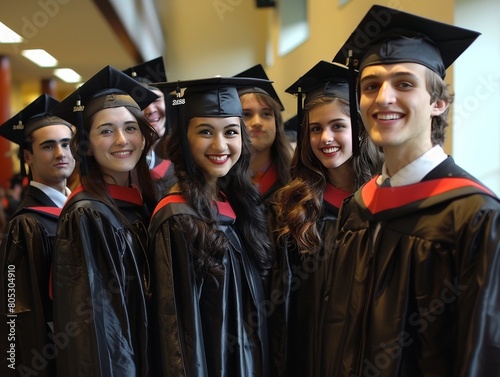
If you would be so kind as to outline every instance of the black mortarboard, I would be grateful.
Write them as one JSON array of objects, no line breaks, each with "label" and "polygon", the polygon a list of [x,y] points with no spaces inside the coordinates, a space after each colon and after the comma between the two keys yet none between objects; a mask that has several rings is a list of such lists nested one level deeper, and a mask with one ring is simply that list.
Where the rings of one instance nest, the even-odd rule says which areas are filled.
[{"label": "black mortarboard", "polygon": [[108,65],[88,80],[74,92],[67,97],[58,105],[53,110],[54,113],[73,124],[77,125],[77,115],[82,112],[85,117],[89,117],[96,112],[105,108],[109,108],[125,106],[137,107],[141,110],[145,108],[152,102],[158,98],[158,96],[125,74]]},{"label": "black mortarboard", "polygon": [[[244,94],[251,93],[261,93],[265,94],[269,96],[277,102],[280,107],[280,110],[283,111],[284,107],[280,99],[271,82],[264,82],[259,84],[259,86],[245,87],[237,89],[240,96]],[[234,76],[235,77],[257,78],[258,79],[269,80],[269,79],[264,69],[260,63]]]},{"label": "black mortarboard", "polygon": [[[301,124],[303,120],[303,107],[313,99],[324,96],[330,96],[345,99],[343,100],[350,101],[349,84],[350,73],[347,67],[339,64],[326,61],[320,61],[315,65],[288,88],[284,91],[298,96],[297,103],[298,131],[297,139],[300,141],[302,136]],[[353,143],[353,151],[358,151],[356,142],[358,139],[357,114],[354,118],[351,114],[352,123]],[[305,94],[305,98],[302,105],[302,95]]]},{"label": "black mortarboard", "polygon": [[[446,69],[470,46],[480,33],[439,22],[394,9],[378,5],[373,5],[332,61],[344,64],[350,59],[354,67],[360,71],[368,65],[381,64],[390,64],[408,62],[416,63],[426,66],[444,78]],[[349,59],[350,50],[353,58]]]},{"label": "black mortarboard", "polygon": [[155,82],[167,82],[167,77],[164,64],[163,57],[160,57],[150,60],[125,70],[123,72],[137,81],[145,85],[148,85]]},{"label": "black mortarboard", "polygon": [[[272,81],[253,78],[237,77],[214,77],[203,79],[158,83],[152,85],[169,92],[176,91],[178,94],[174,100],[174,106],[178,105],[182,107],[182,114],[185,119],[196,117],[223,117],[242,116],[241,105],[237,89],[242,87],[259,86]],[[181,89],[185,88],[184,94],[181,97]]]},{"label": "black mortarboard", "polygon": [[[83,121],[102,109],[121,107],[131,107],[142,110],[159,97],[156,94],[125,74],[108,65],[88,80],[74,92],[67,97],[58,105],[53,109],[53,113],[77,126],[79,138],[79,148],[82,147],[85,137],[83,130]],[[82,157],[81,172],[85,176],[86,172],[85,153],[78,151]]]},{"label": "black mortarboard", "polygon": [[46,94],[42,94],[18,113],[0,126],[0,136],[1,136],[19,145],[19,158],[21,162],[21,173],[25,176],[24,165],[23,150],[27,135],[31,135],[35,130],[52,125],[66,125],[72,131],[72,125],[65,120],[51,113],[52,109],[60,102]]},{"label": "black mortarboard", "polygon": [[289,87],[284,91],[291,94],[305,94],[304,105],[313,99],[320,96],[329,95],[342,98],[348,101],[349,99],[348,85],[349,73],[347,67],[342,65],[326,61],[321,61],[316,64]]}]

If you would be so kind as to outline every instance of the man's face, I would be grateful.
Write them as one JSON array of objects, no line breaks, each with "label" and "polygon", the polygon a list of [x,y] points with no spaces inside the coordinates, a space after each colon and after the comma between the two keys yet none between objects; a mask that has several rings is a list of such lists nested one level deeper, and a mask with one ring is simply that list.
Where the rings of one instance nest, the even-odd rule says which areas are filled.
[{"label": "man's face", "polygon": [[71,153],[69,144],[72,134],[70,129],[64,125],[51,125],[35,130],[32,134],[33,141],[32,144],[32,152],[25,150],[24,155],[25,162],[29,165],[33,180],[51,187],[59,187],[71,174],[75,166],[75,161]]},{"label": "man's face", "polygon": [[440,101],[432,102],[426,86],[427,80],[427,68],[422,65],[414,63],[398,63],[400,64],[375,65],[364,68],[360,76],[360,109],[363,122],[371,138],[376,145],[385,148],[403,148],[411,150],[427,150],[432,147],[431,136],[431,126],[432,116],[438,115],[443,112],[446,107],[442,108]]}]

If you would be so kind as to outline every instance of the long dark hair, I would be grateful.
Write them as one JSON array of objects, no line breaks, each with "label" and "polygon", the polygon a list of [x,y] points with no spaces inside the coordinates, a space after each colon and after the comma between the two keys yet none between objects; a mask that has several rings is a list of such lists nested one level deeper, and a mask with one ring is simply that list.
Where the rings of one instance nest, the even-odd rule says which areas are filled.
[{"label": "long dark hair", "polygon": [[[145,140],[145,145],[138,162],[135,167],[130,173],[131,177],[130,182],[139,188],[145,201],[151,203],[156,201],[156,189],[147,164],[146,157],[149,149],[157,139],[157,135],[154,129],[138,108],[130,107],[126,107],[129,112],[136,118],[141,132]],[[79,174],[79,179],[81,184],[88,193],[107,204],[118,214],[120,213],[109,193],[106,187],[104,176],[94,156],[87,153],[86,157],[86,161],[88,168],[88,174],[84,175]],[[76,131],[71,140],[71,149],[76,161],[78,172],[81,171],[82,158],[77,151],[83,150],[88,152],[89,148],[78,148],[78,143],[79,137]],[[83,142],[89,143],[88,137],[94,116],[84,119],[83,130],[85,137]]]},{"label": "long dark hair", "polygon": [[[323,96],[310,101],[304,109],[304,120],[302,124],[302,142],[297,147],[292,160],[291,177],[291,182],[276,193],[277,223],[278,221],[277,233],[278,239],[290,233],[297,244],[298,250],[302,253],[314,253],[321,242],[317,227],[317,223],[323,214],[323,196],[328,180],[328,171],[314,154],[309,141],[309,113],[311,109],[319,105],[330,103],[337,103],[344,114],[350,117],[349,102],[341,98],[328,96]],[[378,149],[370,140],[365,129],[359,126],[360,156],[354,156],[348,163],[352,164],[355,180],[355,189],[357,189],[381,170],[383,159]],[[361,122],[359,117],[355,121]]]},{"label": "long dark hair", "polygon": [[[194,162],[190,153],[187,157],[181,145],[181,138],[187,138],[187,123],[174,126],[167,140],[167,149],[170,160],[174,164],[177,183],[186,201],[198,213],[199,218],[185,215],[176,216],[178,223],[189,237],[194,255],[197,272],[203,274],[214,275],[219,274],[222,270],[219,260],[229,245],[229,241],[217,227],[217,214],[216,209],[212,204],[212,195],[202,171]],[[241,156],[225,177],[218,178],[217,189],[225,195],[237,216],[236,229],[244,244],[247,253],[256,264],[264,276],[271,266],[270,245],[267,230],[263,203],[257,189],[252,182],[249,168],[251,156],[251,144],[248,132],[240,119],[242,143]]]}]

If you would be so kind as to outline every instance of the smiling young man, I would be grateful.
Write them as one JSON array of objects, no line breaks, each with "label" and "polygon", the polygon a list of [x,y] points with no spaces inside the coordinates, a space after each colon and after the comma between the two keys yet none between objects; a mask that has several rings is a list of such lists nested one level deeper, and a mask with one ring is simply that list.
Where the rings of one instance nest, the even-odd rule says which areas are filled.
[{"label": "smiling young man", "polygon": [[[19,145],[22,165],[28,164],[31,179],[19,206],[7,225],[6,236],[0,248],[0,261],[2,280],[0,291],[2,323],[0,340],[2,357],[0,365],[2,369],[2,376],[30,375],[36,371],[38,376],[53,376],[55,372],[54,335],[52,329],[52,301],[49,296],[49,283],[54,239],[59,215],[69,193],[66,183],[74,168],[75,164],[69,145],[73,133],[71,124],[49,113],[59,102],[45,94],[38,98],[19,113],[0,126],[0,135]],[[9,337],[4,333],[6,324],[12,314],[15,318],[14,337]],[[13,350],[14,359],[7,359],[9,350]],[[13,335],[12,328],[8,327],[9,335]]]},{"label": "smiling young man", "polygon": [[336,253],[332,261],[327,310],[324,317],[321,362],[321,375],[338,377],[367,376],[497,376],[500,369],[500,295],[500,202],[494,194],[456,164],[442,149],[447,114],[453,98],[443,80],[446,69],[480,34],[381,6],[373,6],[334,60],[341,61],[351,52],[351,62],[359,72],[358,90],[360,113],[365,127],[374,143],[383,149],[385,162],[381,175],[370,181],[344,202],[339,219]]}]

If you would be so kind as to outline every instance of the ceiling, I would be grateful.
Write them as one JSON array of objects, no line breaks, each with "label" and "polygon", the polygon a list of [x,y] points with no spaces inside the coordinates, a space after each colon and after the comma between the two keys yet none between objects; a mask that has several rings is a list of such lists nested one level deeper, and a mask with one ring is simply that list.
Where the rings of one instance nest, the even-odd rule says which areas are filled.
[{"label": "ceiling", "polygon": [[[102,4],[107,2],[103,0],[45,0],[38,1],[30,0],[3,1],[2,10],[0,14],[0,21],[21,35],[26,40],[20,44],[0,44],[0,55],[9,56],[12,85],[26,87],[41,88],[41,80],[53,78],[52,72],[53,68],[41,68],[19,54],[22,49],[43,48],[59,61],[59,68],[72,68],[86,80],[106,65],[111,65],[119,69],[124,69],[136,64],[137,57],[124,41],[123,36],[118,27],[112,28],[109,14],[105,18],[96,3]],[[68,93],[74,90],[74,84],[67,84],[55,77],[57,93]]]}]

